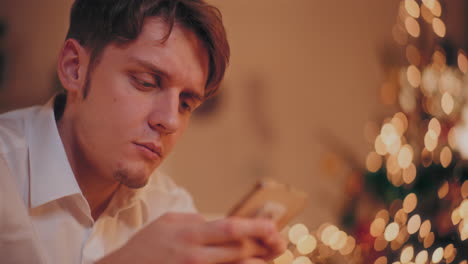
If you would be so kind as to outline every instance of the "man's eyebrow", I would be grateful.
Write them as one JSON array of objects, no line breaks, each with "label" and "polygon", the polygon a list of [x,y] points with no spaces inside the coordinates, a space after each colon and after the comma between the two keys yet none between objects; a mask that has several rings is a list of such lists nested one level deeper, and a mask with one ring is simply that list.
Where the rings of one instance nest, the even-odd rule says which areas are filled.
[{"label": "man's eyebrow", "polygon": [[186,91],[182,93],[182,96],[187,97],[188,97],[199,102],[203,102],[205,97],[200,94],[195,92],[190,91]]},{"label": "man's eyebrow", "polygon": [[[166,72],[158,68],[157,66],[150,62],[143,60],[139,58],[131,57],[130,60],[135,63],[136,63],[150,71],[151,73],[160,75],[168,79],[170,79],[170,75]],[[183,96],[191,98],[200,102],[203,102],[205,99],[204,95],[199,93],[195,91],[189,90],[191,91],[184,91],[182,94]]]},{"label": "man's eyebrow", "polygon": [[158,67],[152,63],[141,59],[140,58],[130,57],[130,60],[135,63],[145,68],[149,71],[154,74],[160,75],[164,77],[169,79],[170,75],[165,71],[162,70]]}]

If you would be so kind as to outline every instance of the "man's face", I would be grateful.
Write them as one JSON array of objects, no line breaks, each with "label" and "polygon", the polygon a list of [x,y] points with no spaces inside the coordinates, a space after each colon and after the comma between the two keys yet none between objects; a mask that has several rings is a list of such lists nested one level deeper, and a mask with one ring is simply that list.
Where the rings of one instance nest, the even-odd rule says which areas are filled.
[{"label": "man's face", "polygon": [[160,43],[167,30],[166,24],[161,19],[147,19],[137,40],[123,47],[110,45],[105,48],[100,60],[92,72],[89,82],[89,92],[86,98],[79,101],[76,105],[75,117],[76,144],[79,154],[92,169],[109,179],[116,179],[129,187],[137,188],[145,185],[149,176],[169,153],[187,126],[192,111],[201,104],[208,75],[208,55],[203,45],[193,32],[179,25],[175,24],[171,34],[165,43]]}]

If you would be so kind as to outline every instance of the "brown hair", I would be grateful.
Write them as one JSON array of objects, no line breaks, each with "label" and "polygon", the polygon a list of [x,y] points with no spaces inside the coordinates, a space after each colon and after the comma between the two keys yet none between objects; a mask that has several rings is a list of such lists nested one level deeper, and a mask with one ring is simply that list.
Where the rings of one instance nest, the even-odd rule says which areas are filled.
[{"label": "brown hair", "polygon": [[[209,71],[205,91],[205,98],[212,96],[217,90],[222,80],[229,61],[230,50],[220,12],[217,8],[206,3],[202,0],[75,0],[71,10],[70,25],[67,37],[75,39],[91,53],[90,69],[88,73],[88,78],[94,66],[98,63],[103,50],[107,45],[113,43],[119,45],[123,45],[137,39],[142,29],[146,17],[161,17],[169,24],[168,31],[162,41],[163,42],[168,39],[175,22],[193,31],[204,44],[209,54]],[[87,88],[83,93],[87,94]]]}]

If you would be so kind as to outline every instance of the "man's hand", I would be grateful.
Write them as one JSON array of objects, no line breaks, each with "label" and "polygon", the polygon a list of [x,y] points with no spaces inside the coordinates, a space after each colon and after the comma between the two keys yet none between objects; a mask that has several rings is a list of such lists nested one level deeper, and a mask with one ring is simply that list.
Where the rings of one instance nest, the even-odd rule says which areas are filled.
[{"label": "man's hand", "polygon": [[285,244],[272,221],[264,219],[229,218],[208,222],[199,215],[193,214],[170,213],[164,215],[141,230],[134,236],[121,248],[100,260],[99,264],[111,263],[166,264],[209,264],[226,263],[259,264],[271,259],[285,250]]}]

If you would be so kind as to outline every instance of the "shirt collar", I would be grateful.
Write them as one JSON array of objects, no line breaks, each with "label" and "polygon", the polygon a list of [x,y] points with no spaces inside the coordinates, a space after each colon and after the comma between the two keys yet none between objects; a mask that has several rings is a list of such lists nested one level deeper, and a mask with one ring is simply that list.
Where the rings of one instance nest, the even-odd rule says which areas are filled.
[{"label": "shirt collar", "polygon": [[30,197],[31,207],[36,207],[57,199],[74,194],[82,194],[68,161],[66,153],[59,134],[54,114],[54,100],[58,97],[54,97],[48,101],[45,105],[39,108],[30,121],[30,125],[28,129],[29,157],[30,173]]}]

